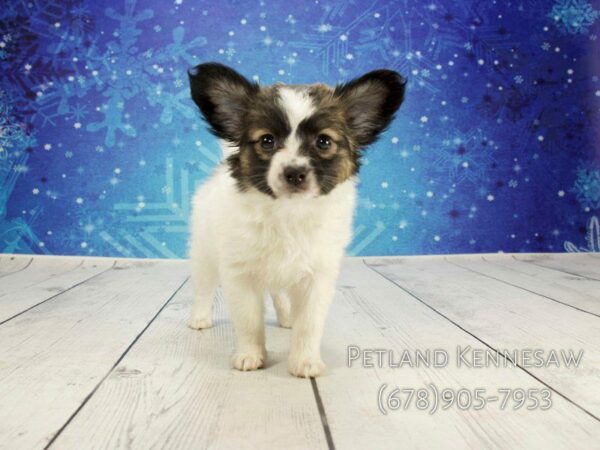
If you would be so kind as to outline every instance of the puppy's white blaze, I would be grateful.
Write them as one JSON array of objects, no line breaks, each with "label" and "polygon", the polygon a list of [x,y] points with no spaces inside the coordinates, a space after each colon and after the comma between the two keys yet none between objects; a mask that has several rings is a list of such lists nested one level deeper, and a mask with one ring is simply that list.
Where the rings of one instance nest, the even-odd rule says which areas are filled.
[{"label": "puppy's white blaze", "polygon": [[[287,116],[291,131],[284,144],[284,147],[287,152],[286,162],[292,165],[292,159],[297,157],[300,144],[296,132],[299,124],[305,119],[311,116],[315,111],[315,107],[311,99],[306,91],[287,87],[282,87],[279,91],[280,104],[285,112]],[[308,163],[308,158],[303,157],[303,160],[293,163],[298,165]]]},{"label": "puppy's white blaze", "polygon": [[280,104],[286,113],[292,130],[291,135],[294,135],[298,125],[301,121],[311,116],[315,111],[315,105],[305,89],[294,88],[283,86],[278,91]]},{"label": "puppy's white blaze", "polygon": [[[276,194],[280,193],[285,190],[285,183],[282,179],[284,169],[289,166],[309,166],[310,162],[309,158],[298,154],[300,143],[296,134],[298,126],[303,120],[311,116],[316,110],[315,105],[305,89],[292,88],[283,86],[278,91],[280,105],[285,112],[289,123],[291,131],[284,143],[284,148],[276,153],[271,161],[267,177],[267,182]],[[318,195],[319,191],[316,180],[313,174],[310,174],[307,180],[308,187],[305,193],[308,196],[314,196]]]}]

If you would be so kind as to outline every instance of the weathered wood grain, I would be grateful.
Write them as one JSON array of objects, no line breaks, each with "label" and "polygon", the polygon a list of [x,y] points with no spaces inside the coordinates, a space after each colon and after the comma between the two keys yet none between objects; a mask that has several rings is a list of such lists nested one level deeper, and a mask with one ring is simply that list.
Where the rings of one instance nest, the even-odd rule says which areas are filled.
[{"label": "weathered wood grain", "polygon": [[[325,424],[337,449],[456,448],[593,448],[600,440],[600,390],[600,320],[597,316],[596,271],[597,255],[475,255],[465,256],[369,259],[368,266],[358,259],[346,259],[323,339],[323,356],[330,369],[315,382],[325,413]],[[18,312],[61,290],[69,289],[0,325],[0,449],[41,448],[52,442],[51,448],[327,448],[326,436],[310,381],[290,377],[286,368],[290,331],[276,326],[275,315],[268,302],[267,337],[268,361],[265,369],[245,374],[231,369],[230,360],[235,337],[220,297],[216,305],[214,328],[197,332],[186,327],[191,299],[191,283],[185,283],[189,264],[185,261],[122,261],[104,273],[112,261],[98,259],[64,258],[1,255],[0,263],[0,324],[9,307]],[[389,388],[422,388],[433,384],[439,388],[484,388],[489,396],[501,388],[543,389],[547,385],[554,389],[552,408],[548,411],[500,410],[497,401],[478,411],[453,408],[431,415],[414,407],[384,415],[378,410],[377,391],[384,382]],[[476,368],[457,367],[454,359],[458,346],[487,349],[585,349],[579,369],[498,367]],[[348,345],[394,352],[445,349],[451,358],[447,367],[362,367],[358,360],[349,368],[346,361]]]},{"label": "weathered wood grain", "polygon": [[455,256],[446,258],[449,262],[483,275],[538,294],[578,309],[592,313],[600,317],[600,281],[592,280],[587,278],[549,269],[544,267],[517,260],[508,256],[496,258],[469,256],[467,257]]},{"label": "weathered wood grain", "polygon": [[[453,358],[457,346],[480,348],[481,343],[358,261],[347,261],[341,275],[340,286],[328,320],[323,346],[330,369],[328,375],[317,380],[336,447],[345,449],[448,448],[540,448],[546,445],[555,448],[567,448],[588,445],[600,436],[599,423],[559,396],[554,397],[555,404],[550,411],[500,410],[498,403],[492,403],[480,411],[471,410],[461,411],[455,407],[431,415],[426,411],[418,410],[414,404],[406,410],[390,411],[384,416],[377,406],[377,393],[383,383],[388,384],[388,394],[393,387],[422,389],[432,383],[439,388],[485,388],[489,396],[501,388],[545,388],[542,384],[518,368],[510,367],[472,369],[456,366],[453,360],[444,368],[411,367],[391,368],[385,364],[380,368],[374,358],[374,368],[365,368],[357,361],[349,368],[347,362],[347,346],[357,345],[364,349],[393,350],[397,355],[403,350],[446,349]],[[570,429],[568,435],[563,432],[564,428]]]},{"label": "weathered wood grain", "polygon": [[442,260],[417,262],[404,258],[368,262],[369,266],[395,282],[421,300],[496,349],[504,350],[527,349],[540,349],[546,352],[572,349],[576,351],[583,350],[585,354],[578,368],[555,367],[529,368],[530,372],[596,416],[600,418],[600,394],[598,390],[600,375],[600,322],[597,317],[501,282],[484,277]]},{"label": "weathered wood grain", "polygon": [[30,256],[12,256],[4,255],[0,261],[0,279],[8,276],[12,274],[23,270],[27,268],[29,264],[31,264],[34,259]]},{"label": "weathered wood grain", "polygon": [[191,448],[240,449],[271,448],[326,448],[323,431],[309,381],[294,378],[287,374],[286,364],[289,330],[276,327],[274,314],[269,315],[267,334],[268,361],[266,369],[253,372],[238,372],[231,368],[230,359],[234,346],[234,333],[219,296],[216,306],[214,328],[198,331],[189,329],[186,325],[192,300],[191,287],[189,282],[173,299],[57,440],[54,447],[63,449],[92,448],[165,448],[180,449]]},{"label": "weathered wood grain", "polygon": [[36,307],[0,326],[0,427],[1,445],[5,448],[39,448],[45,446],[108,372],[152,317],[187,277],[187,265],[180,263],[132,263],[123,263],[50,301]]},{"label": "weathered wood grain", "polygon": [[516,260],[527,262],[544,267],[571,274],[589,278],[600,282],[600,258],[596,255],[584,253],[579,254],[537,254],[531,255],[527,254],[519,255],[513,255]]},{"label": "weathered wood grain", "polygon": [[63,292],[108,269],[114,264],[114,260],[82,259],[46,259],[40,258],[34,260],[27,269],[0,280],[0,324],[20,313],[51,298],[55,298]]}]

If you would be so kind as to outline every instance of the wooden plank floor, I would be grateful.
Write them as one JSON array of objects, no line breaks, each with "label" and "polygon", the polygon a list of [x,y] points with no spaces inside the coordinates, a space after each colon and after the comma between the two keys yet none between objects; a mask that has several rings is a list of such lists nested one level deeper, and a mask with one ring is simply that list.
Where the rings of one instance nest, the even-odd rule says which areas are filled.
[{"label": "wooden plank floor", "polygon": [[[287,374],[286,361],[290,331],[277,327],[273,309],[267,302],[267,364],[264,370],[242,374],[229,368],[235,336],[221,298],[217,296],[214,328],[197,332],[185,327],[192,299],[188,261],[118,260],[100,258],[0,256],[0,449],[163,448],[176,449],[219,448],[378,449],[415,448],[600,448],[600,255],[465,255],[445,257],[349,258],[344,263],[322,344],[327,373],[316,380],[296,379]],[[416,352],[450,356],[440,367],[414,362]],[[565,367],[562,357],[569,352],[582,355],[577,366]],[[491,362],[472,360],[477,353],[495,356]],[[543,396],[552,398],[548,408],[533,404]],[[414,363],[396,367],[403,356],[412,355]],[[489,400],[484,407],[474,399],[483,396]],[[524,355],[536,353],[543,365]],[[556,351],[559,368],[548,356]],[[349,354],[362,352],[349,363]],[[460,352],[466,357],[458,364]]]}]

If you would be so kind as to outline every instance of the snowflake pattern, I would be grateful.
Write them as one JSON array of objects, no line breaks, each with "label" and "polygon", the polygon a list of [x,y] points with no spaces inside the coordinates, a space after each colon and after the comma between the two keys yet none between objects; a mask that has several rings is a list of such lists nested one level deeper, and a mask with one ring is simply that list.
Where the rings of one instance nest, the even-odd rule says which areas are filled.
[{"label": "snowflake pattern", "polygon": [[600,14],[600,12],[596,10],[589,4],[587,0],[559,0],[553,7],[549,15],[550,18],[553,19],[558,28],[565,33],[574,34],[585,34],[594,23]]},{"label": "snowflake pattern", "polygon": [[495,163],[494,154],[498,148],[497,144],[484,135],[480,128],[466,134],[466,135],[443,139],[441,145],[436,145],[433,151],[439,155],[433,165],[439,170],[447,173],[451,182],[458,184],[465,182],[469,182],[477,185],[486,179],[487,170]]},{"label": "snowflake pattern", "polygon": [[577,253],[600,252],[600,224],[599,220],[597,216],[592,216],[588,222],[586,235],[587,247],[579,247],[576,245],[569,241],[565,241],[564,245],[565,251],[573,253]]},{"label": "snowflake pattern", "polygon": [[330,0],[326,2],[156,1],[118,0],[109,4],[88,0],[12,0],[0,9],[0,251],[143,257],[185,257],[191,195],[221,161],[220,150],[189,97],[187,67],[209,60],[224,62],[260,83],[342,82],[371,69],[385,67],[397,70],[408,78],[407,100],[386,133],[364,155],[351,255],[568,250],[564,241],[577,242],[572,225],[586,223],[599,207],[597,143],[600,72],[581,55],[598,53],[599,15],[591,0],[532,0],[528,2],[418,2],[414,0]]},{"label": "snowflake pattern", "polygon": [[26,124],[19,122],[13,111],[12,104],[14,100],[6,91],[0,90],[0,244],[2,251],[9,253],[45,251],[32,228],[32,223],[34,223],[40,211],[39,207],[25,213],[25,217],[9,217],[8,202],[19,176],[27,172],[28,150],[35,146],[35,139],[28,133]]},{"label": "snowflake pattern", "polygon": [[588,210],[600,208],[600,170],[590,168],[580,167],[577,172],[577,176],[572,190],[575,194],[577,199],[582,207]]}]

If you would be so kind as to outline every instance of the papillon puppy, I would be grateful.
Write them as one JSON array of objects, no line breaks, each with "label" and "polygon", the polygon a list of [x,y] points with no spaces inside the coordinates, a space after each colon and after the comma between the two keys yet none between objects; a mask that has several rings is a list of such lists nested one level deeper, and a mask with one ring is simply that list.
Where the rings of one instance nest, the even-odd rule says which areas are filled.
[{"label": "papillon puppy", "polygon": [[375,70],[344,84],[332,87],[322,84],[262,86],[247,79],[229,67],[216,63],[205,63],[188,71],[192,98],[206,120],[212,133],[222,141],[224,161],[194,195],[190,249],[194,300],[189,326],[194,329],[210,328],[212,324],[211,313],[215,289],[219,283],[234,326],[237,342],[232,364],[237,370],[250,371],[263,367],[266,358],[264,312],[264,297],[270,292],[280,326],[292,329],[288,365],[289,373],[299,377],[316,377],[323,373],[325,367],[320,355],[320,343],[327,314],[332,299],[345,248],[350,241],[356,194],[356,180],[363,151],[386,129],[403,100],[406,82],[398,73],[388,70]]}]

